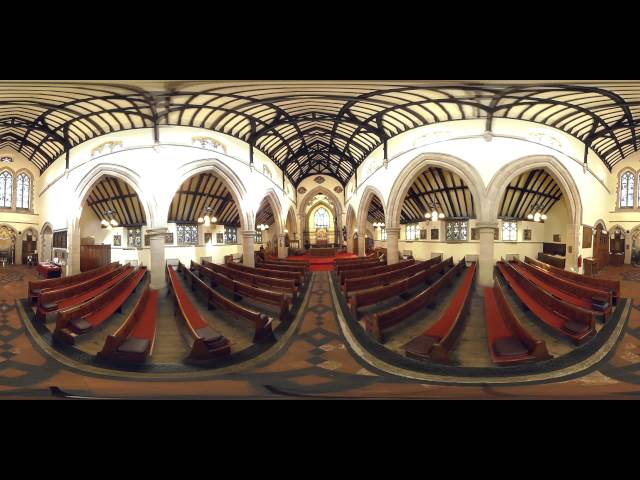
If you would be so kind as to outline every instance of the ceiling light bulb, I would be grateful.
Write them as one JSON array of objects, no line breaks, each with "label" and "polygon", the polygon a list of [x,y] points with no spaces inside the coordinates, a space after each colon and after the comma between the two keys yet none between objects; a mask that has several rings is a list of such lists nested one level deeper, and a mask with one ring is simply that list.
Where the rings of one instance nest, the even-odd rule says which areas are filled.
[{"label": "ceiling light bulb", "polygon": [[214,217],[211,217],[210,221],[213,223],[217,223],[217,219],[214,215]]},{"label": "ceiling light bulb", "polygon": [[436,221],[438,220],[438,216],[437,212],[433,211],[435,212],[432,212],[431,220],[435,222]]},{"label": "ceiling light bulb", "polygon": [[538,212],[537,211],[534,215],[534,220],[535,222],[539,222],[540,220],[540,213]]},{"label": "ceiling light bulb", "polygon": [[545,220],[547,219],[547,215],[546,214],[542,214],[540,218],[542,219],[540,220]]},{"label": "ceiling light bulb", "polygon": [[440,220],[441,219],[445,217],[444,213],[440,213],[439,216]]},{"label": "ceiling light bulb", "polygon": [[104,219],[101,222],[102,225],[107,226],[109,225],[109,222]]},{"label": "ceiling light bulb", "polygon": [[534,217],[533,214],[529,213],[531,214],[528,214],[527,219],[529,220],[533,220]]},{"label": "ceiling light bulb", "polygon": [[204,221],[203,217],[198,217],[197,222],[199,223],[203,223]]},{"label": "ceiling light bulb", "polygon": [[115,227],[116,226],[118,225],[118,222],[114,219],[113,218],[110,222],[111,225]]}]

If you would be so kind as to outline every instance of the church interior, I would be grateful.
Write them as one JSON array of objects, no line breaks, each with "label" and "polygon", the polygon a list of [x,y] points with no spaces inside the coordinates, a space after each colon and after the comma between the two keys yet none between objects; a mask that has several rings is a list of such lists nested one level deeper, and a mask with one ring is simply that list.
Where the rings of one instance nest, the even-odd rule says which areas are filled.
[{"label": "church interior", "polygon": [[640,394],[640,114],[638,81],[263,81],[0,81],[0,399],[633,399]]}]

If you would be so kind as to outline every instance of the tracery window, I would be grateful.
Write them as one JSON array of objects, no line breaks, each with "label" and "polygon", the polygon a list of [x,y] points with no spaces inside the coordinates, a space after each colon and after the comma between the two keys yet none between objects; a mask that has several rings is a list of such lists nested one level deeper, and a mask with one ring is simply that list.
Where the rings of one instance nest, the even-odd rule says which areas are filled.
[{"label": "tracery window", "polygon": [[635,174],[631,172],[626,172],[621,176],[620,183],[620,208],[630,208],[634,206],[634,200]]},{"label": "tracery window", "polygon": [[[406,226],[406,240],[411,241],[416,240],[419,238],[420,232],[419,228],[419,224],[411,224]],[[385,234],[386,236],[386,231]]]},{"label": "tracery window", "polygon": [[229,227],[225,226],[225,230],[224,235],[225,244],[237,244],[237,228],[235,227]]},{"label": "tracery window", "polygon": [[386,228],[382,227],[381,226],[380,233],[380,240],[382,241],[386,241],[387,239],[387,235]]},{"label": "tracery window", "polygon": [[30,209],[31,191],[31,178],[25,172],[17,176],[16,203],[16,208],[25,209]]},{"label": "tracery window", "polygon": [[503,224],[503,241],[517,241],[517,222],[505,221]]},{"label": "tracery window", "polygon": [[12,174],[8,171],[3,171],[5,172],[0,173],[0,207],[10,208],[12,205],[12,200],[13,178]]},{"label": "tracery window", "polygon": [[177,241],[178,245],[196,245],[198,242],[198,226],[189,224],[177,224]]},{"label": "tracery window", "polygon": [[255,235],[255,243],[263,243],[262,235],[263,231],[261,230],[256,230]]},{"label": "tracery window", "polygon": [[446,223],[446,241],[464,241],[468,240],[468,221],[451,221]]},{"label": "tracery window", "polygon": [[127,230],[127,241],[128,247],[133,248],[142,248],[142,235],[140,227],[129,227]]},{"label": "tracery window", "polygon": [[321,228],[329,228],[329,214],[325,208],[319,208],[316,212],[314,218],[315,225],[316,229]]}]

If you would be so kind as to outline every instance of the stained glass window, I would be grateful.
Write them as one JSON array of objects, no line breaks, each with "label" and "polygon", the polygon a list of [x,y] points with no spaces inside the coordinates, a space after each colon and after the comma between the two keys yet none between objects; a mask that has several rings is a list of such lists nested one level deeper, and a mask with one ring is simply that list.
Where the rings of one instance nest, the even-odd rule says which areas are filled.
[{"label": "stained glass window", "polygon": [[420,232],[418,224],[412,224],[406,226],[406,240],[410,241],[419,239],[419,232]]},{"label": "stained glass window", "polygon": [[464,241],[468,240],[468,221],[452,221],[447,223],[446,230],[446,241]]},{"label": "stained glass window", "polygon": [[257,230],[255,233],[255,243],[263,243],[262,236],[262,230]]},{"label": "stained glass window", "polygon": [[621,176],[620,185],[620,207],[633,207],[634,192],[635,180],[635,175],[631,172],[626,172]]},{"label": "stained glass window", "polygon": [[137,227],[131,227],[127,229],[127,237],[128,247],[133,248],[142,248],[142,239],[141,228]]},{"label": "stained glass window", "polygon": [[517,241],[517,222],[513,222],[505,221],[503,224],[503,241]]},{"label": "stained glass window", "polygon": [[225,244],[237,244],[237,228],[235,227],[225,227],[225,231],[224,236]]},{"label": "stained glass window", "polygon": [[329,214],[325,208],[319,208],[316,212],[314,218],[315,225],[316,229],[321,228],[329,228]]},{"label": "stained glass window", "polygon": [[10,172],[6,171],[0,173],[0,207],[4,207],[9,208],[12,206],[12,199],[13,177]]},{"label": "stained glass window", "polygon": [[17,179],[16,202],[16,208],[28,209],[30,208],[31,190],[31,180],[29,176],[25,173],[18,175]]},{"label": "stained glass window", "polygon": [[177,235],[178,245],[196,245],[198,242],[198,225],[181,224],[177,224]]}]

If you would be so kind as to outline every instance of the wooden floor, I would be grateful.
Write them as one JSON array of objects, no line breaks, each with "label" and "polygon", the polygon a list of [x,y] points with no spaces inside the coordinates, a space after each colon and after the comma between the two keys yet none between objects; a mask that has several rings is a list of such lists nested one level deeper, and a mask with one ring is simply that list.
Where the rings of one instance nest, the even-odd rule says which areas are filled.
[{"label": "wooden floor", "polygon": [[[622,296],[633,298],[634,305],[628,324],[612,354],[595,367],[573,378],[532,385],[493,385],[489,388],[451,383],[417,381],[382,372],[363,360],[349,348],[338,323],[327,272],[315,272],[306,303],[293,333],[278,354],[247,372],[223,374],[194,379],[186,376],[175,381],[165,379],[139,382],[135,378],[84,373],[61,363],[34,346],[34,341],[21,321],[15,301],[26,297],[26,280],[35,277],[35,268],[14,266],[0,269],[0,398],[50,398],[49,387],[56,386],[69,393],[110,398],[267,398],[298,397],[302,396],[340,398],[496,398],[637,398],[640,394],[640,269],[627,266],[606,268],[600,277],[621,280]],[[481,353],[475,349],[482,332],[482,323],[477,315],[470,315],[456,355],[458,361],[473,358],[482,363]],[[165,303],[160,310],[159,321],[167,339],[181,335],[175,318],[171,324],[172,312]],[[183,351],[158,342],[156,356],[182,355]],[[482,311],[481,297],[473,297],[470,313]],[[561,342],[548,347],[555,353],[561,352],[565,345]],[[437,315],[435,308],[430,314]]]}]

